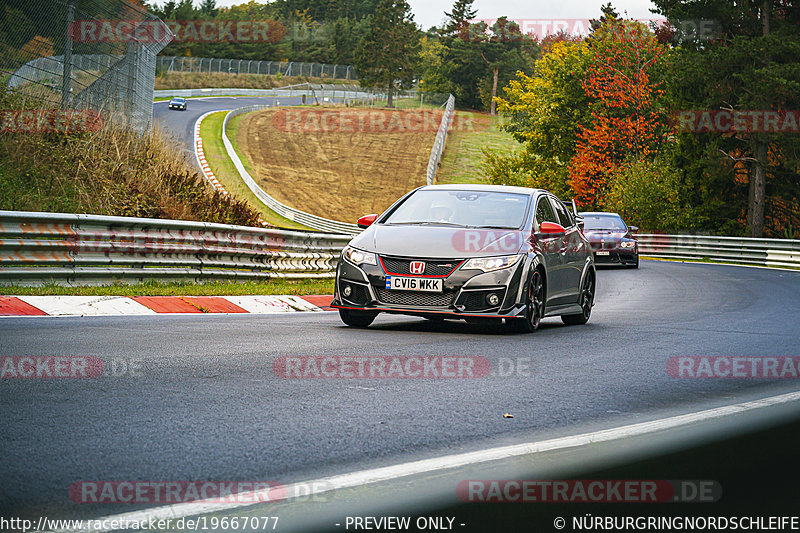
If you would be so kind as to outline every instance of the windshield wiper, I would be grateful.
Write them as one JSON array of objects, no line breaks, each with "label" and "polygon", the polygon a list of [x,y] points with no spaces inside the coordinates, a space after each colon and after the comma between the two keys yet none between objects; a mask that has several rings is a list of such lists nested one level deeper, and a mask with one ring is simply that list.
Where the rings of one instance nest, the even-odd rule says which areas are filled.
[{"label": "windshield wiper", "polygon": [[396,222],[392,223],[392,222],[386,223],[389,225],[439,225],[443,226],[466,227],[462,225],[454,223],[447,222],[429,221],[415,221],[413,222]]},{"label": "windshield wiper", "polygon": [[482,225],[478,226],[469,226],[469,228],[480,229],[501,229],[516,230],[519,228],[517,227],[502,226],[488,225]]}]

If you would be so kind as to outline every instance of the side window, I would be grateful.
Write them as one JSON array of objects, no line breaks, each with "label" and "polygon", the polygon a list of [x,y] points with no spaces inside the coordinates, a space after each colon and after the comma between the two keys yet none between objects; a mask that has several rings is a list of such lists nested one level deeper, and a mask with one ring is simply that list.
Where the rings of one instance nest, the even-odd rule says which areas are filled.
[{"label": "side window", "polygon": [[551,206],[546,196],[541,196],[538,201],[536,212],[536,221],[538,226],[543,222],[557,222],[556,216],[554,214]]},{"label": "side window", "polygon": [[572,218],[564,205],[561,201],[554,198],[551,198],[554,207],[557,215],[560,220],[560,224],[565,228],[569,228],[574,225]]}]

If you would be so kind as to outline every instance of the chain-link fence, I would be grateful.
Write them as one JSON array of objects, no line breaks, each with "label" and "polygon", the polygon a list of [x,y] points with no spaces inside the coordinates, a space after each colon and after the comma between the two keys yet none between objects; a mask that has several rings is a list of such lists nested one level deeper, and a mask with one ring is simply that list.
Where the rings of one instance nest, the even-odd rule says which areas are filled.
[{"label": "chain-link fence", "polygon": [[320,78],[356,80],[357,76],[353,67],[349,65],[319,64],[315,63],[289,62],[249,60],[217,58],[162,56],[158,58],[157,68],[159,73],[170,72],[217,73],[280,75],[287,76],[302,76]]},{"label": "chain-link fence", "polygon": [[[156,55],[173,37],[166,25],[133,0],[6,0],[0,10],[0,83],[22,98],[18,99],[24,107],[77,111],[93,110],[106,120],[125,125],[141,132],[149,131],[152,121],[152,108]],[[125,34],[120,34],[119,27],[126,28]],[[117,29],[104,33],[106,27]]]}]

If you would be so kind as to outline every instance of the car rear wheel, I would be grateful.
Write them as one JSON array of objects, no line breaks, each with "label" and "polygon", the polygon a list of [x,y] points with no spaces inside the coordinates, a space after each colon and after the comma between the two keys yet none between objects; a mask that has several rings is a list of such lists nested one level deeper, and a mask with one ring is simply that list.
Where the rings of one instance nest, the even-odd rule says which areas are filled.
[{"label": "car rear wheel", "polygon": [[582,310],[580,314],[562,315],[562,321],[568,325],[579,325],[586,324],[590,317],[593,303],[595,288],[595,276],[590,273],[585,277],[581,290],[579,303]]},{"label": "car rear wheel", "polygon": [[535,270],[529,283],[526,298],[526,306],[524,318],[516,319],[511,322],[511,325],[514,330],[521,332],[533,332],[537,330],[544,313],[545,291],[543,278],[540,270]]},{"label": "car rear wheel", "polygon": [[339,309],[340,319],[347,325],[351,327],[362,328],[366,328],[373,322],[377,315],[377,313],[363,312],[354,311],[346,309]]}]

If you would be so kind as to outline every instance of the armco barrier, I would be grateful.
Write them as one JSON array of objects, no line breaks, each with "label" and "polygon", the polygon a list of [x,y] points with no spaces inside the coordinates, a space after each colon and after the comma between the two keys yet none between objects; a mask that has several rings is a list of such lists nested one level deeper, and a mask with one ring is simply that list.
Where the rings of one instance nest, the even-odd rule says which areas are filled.
[{"label": "armco barrier", "polygon": [[447,136],[454,112],[455,97],[450,95],[445,105],[445,109],[431,152],[427,168],[427,185],[433,185],[435,177],[441,157],[445,147]]},{"label": "armco barrier", "polygon": [[800,240],[727,237],[688,235],[642,234],[636,235],[640,254],[653,257],[680,259],[707,259],[715,261],[724,261],[775,267],[791,267],[800,268]]},{"label": "armco barrier", "polygon": [[137,282],[149,279],[178,280],[296,278],[318,278],[333,277],[341,250],[351,237],[345,235],[256,228],[199,222],[76,214],[0,211],[0,284],[38,284],[46,282],[77,284],[125,282]]},{"label": "armco barrier", "polygon": [[220,88],[177,89],[159,90],[154,91],[154,98],[175,97],[257,96],[262,97],[296,97],[307,96],[313,99],[308,103],[314,103],[313,98],[333,98],[349,101],[366,100],[378,93],[353,85],[337,85],[327,84],[325,85],[305,83],[296,85],[268,89]]},{"label": "armco barrier", "polygon": [[270,107],[265,105],[257,105],[239,108],[231,111],[227,114],[223,122],[222,135],[222,140],[228,155],[239,173],[241,178],[257,198],[269,208],[285,218],[315,229],[323,231],[343,233],[352,235],[361,232],[357,225],[332,220],[317,216],[285,205],[269,195],[257,184],[244,167],[226,133],[229,120],[235,116]]}]

